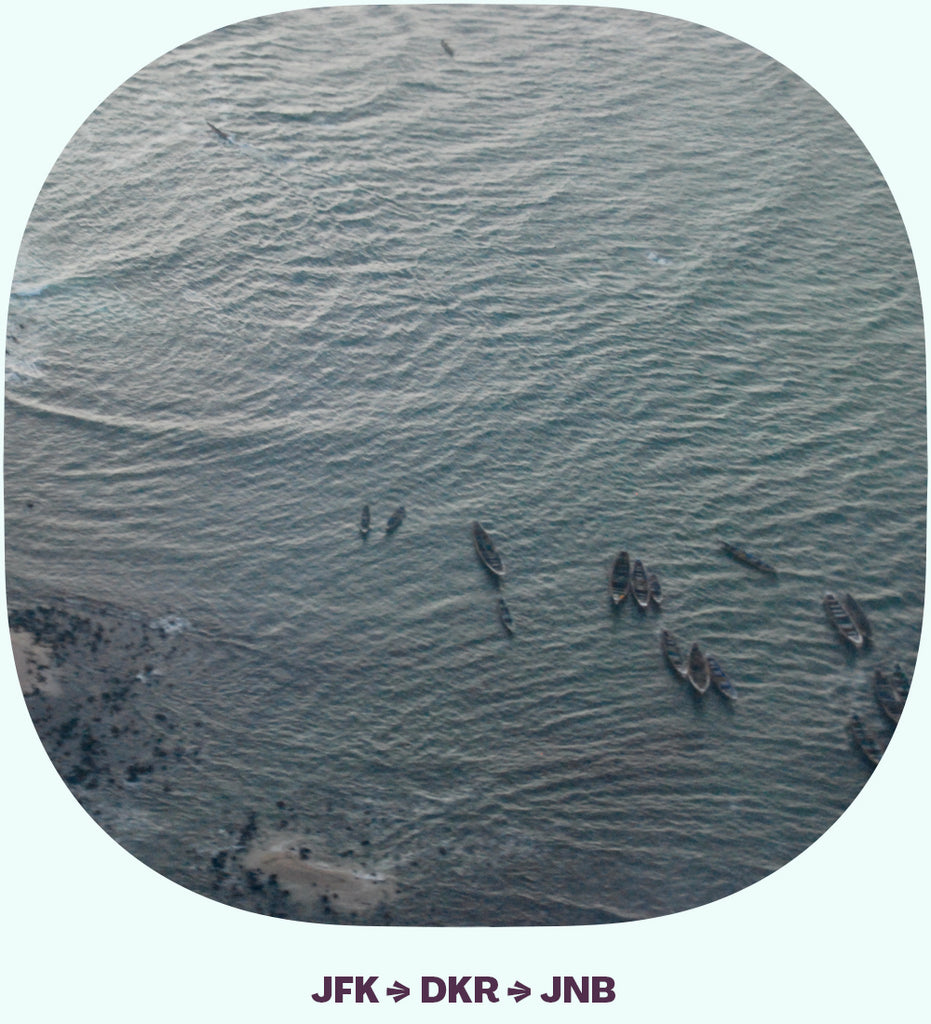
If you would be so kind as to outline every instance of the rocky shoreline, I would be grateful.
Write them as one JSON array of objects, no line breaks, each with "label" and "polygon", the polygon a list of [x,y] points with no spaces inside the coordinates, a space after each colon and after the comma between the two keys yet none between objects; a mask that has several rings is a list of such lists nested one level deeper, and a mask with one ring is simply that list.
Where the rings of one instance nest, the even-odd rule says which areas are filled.
[{"label": "rocky shoreline", "polygon": [[110,836],[153,869],[184,886],[227,905],[270,916],[314,922],[390,924],[390,907],[398,889],[393,879],[359,862],[332,864],[322,840],[301,833],[299,810],[280,798],[264,808],[243,807],[239,823],[216,830],[211,850],[185,845],[173,834],[172,809],[184,802],[186,792],[198,783],[212,724],[196,713],[185,714],[175,697],[177,680],[192,671],[182,619],[147,620],[103,604],[47,603],[9,608],[9,626],[17,672],[30,715],[48,756],[77,801]]}]

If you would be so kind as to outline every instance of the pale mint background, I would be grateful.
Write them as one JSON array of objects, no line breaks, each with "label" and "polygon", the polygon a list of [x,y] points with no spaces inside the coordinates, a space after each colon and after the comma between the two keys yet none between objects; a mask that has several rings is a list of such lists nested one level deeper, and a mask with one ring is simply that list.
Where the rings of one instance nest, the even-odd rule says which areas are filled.
[{"label": "pale mint background", "polygon": [[[911,940],[907,933],[928,891],[920,878],[913,878],[914,903],[891,908],[885,886],[863,882],[863,870],[873,858],[891,858],[921,834],[908,822],[912,778],[927,778],[927,756],[917,749],[918,728],[926,721],[926,706],[919,688],[910,702],[909,715],[902,725],[894,764],[890,758],[848,815],[805,857],[739,898],[686,916],[649,925],[613,929],[611,943],[606,943],[603,928],[589,934],[574,932],[580,950],[576,960],[593,968],[620,975],[617,965],[624,963],[632,976],[648,980],[631,991],[631,1013],[650,1006],[664,970],[656,971],[656,960],[675,959],[685,992],[687,971],[704,976],[705,964],[689,967],[686,955],[693,921],[703,943],[713,944],[706,929],[721,928],[719,941],[733,941],[744,981],[731,984],[732,1008],[770,978],[769,967],[761,966],[792,951],[791,965],[804,962],[806,954],[817,955],[824,973],[844,976],[852,964],[859,939],[850,925],[862,922],[863,902],[847,903],[847,892],[856,885],[871,884],[867,904],[881,927],[900,927],[906,945]],[[313,960],[316,977],[341,958],[332,952],[351,940],[326,931],[327,951],[275,922],[244,921],[241,916],[199,901],[165,883],[127,858],[85,819],[51,774],[17,700],[9,700],[10,715],[4,716],[4,730],[14,723],[7,750],[21,751],[22,763],[31,767],[37,788],[25,801],[17,790],[18,803],[14,804],[14,815],[20,810],[38,853],[24,869],[28,879],[31,871],[34,885],[58,887],[53,867],[61,862],[41,851],[55,849],[57,854],[63,833],[76,849],[78,871],[87,890],[107,891],[123,873],[131,880],[133,904],[127,911],[123,897],[101,911],[98,899],[86,903],[71,879],[55,891],[54,910],[37,910],[57,921],[66,936],[73,926],[71,921],[82,916],[91,902],[106,922],[99,928],[105,942],[112,941],[111,956],[120,958],[125,979],[141,968],[146,957],[121,953],[122,943],[110,937],[141,919],[164,916],[165,928],[175,935],[176,920],[164,914],[165,905],[179,908],[184,920],[189,913],[197,932],[197,946],[222,943],[224,970],[240,956],[247,960],[246,948],[270,942],[269,963],[297,982],[290,994],[289,1007],[303,1008],[307,964]],[[897,194],[919,258],[919,269],[923,268],[922,253],[927,249],[927,209],[917,199],[910,125],[920,119],[920,61],[903,59],[903,52],[873,54],[875,74],[864,99],[864,75],[845,80],[850,71],[836,45],[838,33],[858,53],[858,46],[867,51],[884,22],[850,25],[844,9],[838,4],[819,5],[817,16],[806,20],[806,33],[798,33],[798,20],[811,13],[810,5],[782,6],[767,19],[748,9],[736,12],[737,5],[682,4],[666,13],[707,22],[719,15],[733,18],[736,24],[757,18],[759,37],[752,40],[802,74],[813,47],[817,54],[814,65],[838,94],[830,97],[859,128],[887,178],[901,183]],[[35,97],[40,116],[23,117],[20,110],[10,115],[14,128],[41,123],[45,158],[39,158],[30,192],[28,185],[19,194],[21,205],[11,218],[14,226],[23,224],[37,186],[68,136],[103,94],[97,81],[90,87],[82,109],[56,122],[52,108],[42,96]],[[371,964],[389,974],[388,963],[411,974],[421,969],[422,951],[443,944],[452,970],[470,957],[461,950],[474,949],[474,937],[425,936],[422,947],[412,938],[399,958],[396,950],[386,955],[383,935],[351,936],[353,957],[364,971]],[[563,971],[565,960],[543,937],[528,937],[526,952],[515,955],[513,939],[501,935],[481,938],[483,948],[495,949],[502,975],[521,973],[522,963],[535,972],[540,984],[550,973]],[[152,48],[147,25],[145,40],[119,35],[119,48],[124,54],[138,46],[138,56],[109,83],[111,88],[154,55],[213,25],[191,24],[179,11],[176,23],[186,25],[161,47]],[[220,997],[212,984],[205,991],[192,967],[172,961],[184,988],[206,1004]],[[803,974],[807,997],[816,1005],[834,1005],[835,986],[823,986],[818,977]],[[31,930],[39,903],[32,892],[23,897],[21,918],[23,933],[37,939],[46,929]],[[37,51],[25,49],[20,59],[23,76],[49,56],[51,44],[47,37]],[[216,23],[262,12],[230,9],[230,5],[217,5]],[[894,36],[897,45],[913,56],[918,32]],[[814,907],[819,915],[811,928],[794,927],[797,917]],[[18,231],[11,240],[4,221],[5,256],[12,260],[18,247]],[[88,32],[86,51],[104,37],[99,22]],[[152,960],[164,951],[164,942],[155,940],[149,948]],[[48,809],[45,823],[30,811],[36,803]],[[902,89],[903,68],[911,69],[910,89]],[[80,959],[64,969],[78,979]],[[116,21],[115,11],[109,5],[100,5],[103,13]],[[242,926],[248,938],[238,945],[236,931]],[[24,871],[21,857],[13,853],[17,872]],[[742,943],[734,936],[752,934],[752,943]],[[135,935],[135,942],[142,945],[153,940]],[[862,1007],[861,992],[849,1005]],[[68,46],[81,36],[69,31]],[[68,912],[69,900],[74,899],[74,918]],[[842,107],[847,95],[854,111]],[[368,958],[364,955],[366,941],[372,941]],[[907,982],[900,997],[906,1006]],[[79,77],[88,73],[82,60]],[[248,961],[254,958],[254,948],[248,948]],[[164,7],[159,18],[170,21]],[[268,1005],[256,995],[255,1005]],[[31,38],[42,39],[43,33],[35,32]],[[676,994],[666,996],[671,1005]]]}]

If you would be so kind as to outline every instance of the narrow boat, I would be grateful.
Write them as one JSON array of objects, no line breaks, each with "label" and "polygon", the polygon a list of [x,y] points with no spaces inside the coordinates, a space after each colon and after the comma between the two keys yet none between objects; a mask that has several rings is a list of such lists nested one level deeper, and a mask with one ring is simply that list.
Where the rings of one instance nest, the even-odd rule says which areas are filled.
[{"label": "narrow boat", "polygon": [[776,574],[775,568],[761,558],[756,555],[751,553],[741,546],[733,543],[722,541],[722,546],[724,551],[736,560],[761,572],[769,574]]},{"label": "narrow boat", "polygon": [[846,593],[841,603],[863,638],[865,642],[870,639],[872,635],[872,628],[867,616],[861,607],[851,594]]},{"label": "narrow boat", "polygon": [[689,654],[687,670],[687,678],[695,690],[700,694],[705,694],[710,684],[711,678],[709,662],[697,643],[693,643]]},{"label": "narrow boat", "polygon": [[711,655],[707,655],[707,660],[710,672],[711,681],[723,696],[730,700],[736,700],[738,695],[736,688],[727,675],[716,658]]},{"label": "narrow boat", "polygon": [[633,564],[631,573],[630,588],[636,602],[640,608],[645,610],[649,606],[650,600],[650,591],[647,573],[644,564],[640,559],[636,559]]},{"label": "narrow boat", "polygon": [[662,593],[660,581],[655,573],[651,572],[648,575],[648,580],[650,596],[651,601],[657,609],[661,608],[662,602]]},{"label": "narrow boat", "polygon": [[496,577],[502,577],[504,573],[503,563],[494,546],[492,539],[479,522],[473,521],[472,526],[473,540],[476,552],[479,558],[488,570]]},{"label": "narrow boat", "polygon": [[898,724],[905,702],[905,696],[893,684],[890,678],[885,675],[881,670],[875,669],[872,682],[874,695],[881,710],[894,724]]},{"label": "narrow boat", "polygon": [[611,572],[611,591],[613,603],[618,606],[627,596],[630,583],[630,562],[629,555],[626,550],[622,550],[615,559]]},{"label": "narrow boat", "polygon": [[402,523],[406,513],[404,506],[399,506],[392,514],[389,518],[386,525],[385,534],[392,534]]},{"label": "narrow boat", "polygon": [[210,129],[220,138],[225,142],[232,143],[233,139],[230,134],[220,129],[209,121],[206,121]]},{"label": "narrow boat", "polygon": [[859,715],[854,711],[848,721],[847,728],[855,744],[868,761],[874,766],[878,764],[883,752],[875,738],[866,728]]},{"label": "narrow boat", "polygon": [[680,643],[674,634],[667,630],[661,630],[661,648],[666,659],[673,671],[682,679],[688,679],[688,668]]},{"label": "narrow boat", "polygon": [[861,648],[864,643],[863,637],[852,619],[833,592],[826,592],[823,599],[823,605],[830,620],[840,636],[856,648]]},{"label": "narrow boat", "polygon": [[365,504],[362,509],[360,521],[360,533],[363,537],[367,536],[370,530],[371,521],[369,504]]},{"label": "narrow boat", "polygon": [[513,618],[504,598],[499,598],[498,605],[498,612],[501,623],[508,634],[512,634],[514,630]]}]

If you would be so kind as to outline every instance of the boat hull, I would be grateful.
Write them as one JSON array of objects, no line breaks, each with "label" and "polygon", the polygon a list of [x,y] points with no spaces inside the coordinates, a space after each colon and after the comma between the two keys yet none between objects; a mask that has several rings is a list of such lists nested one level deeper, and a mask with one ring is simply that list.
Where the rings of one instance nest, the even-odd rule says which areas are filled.
[{"label": "boat hull", "polygon": [[500,556],[497,552],[490,536],[476,520],[472,525],[473,544],[480,560],[488,571],[499,578],[504,576],[504,567]]},{"label": "boat hull", "polygon": [[611,592],[612,600],[615,605],[621,604],[628,595],[630,586],[630,559],[627,551],[621,551],[613,563],[611,573]]},{"label": "boat hull", "polygon": [[716,658],[708,654],[707,659],[710,671],[711,681],[722,695],[729,700],[736,700],[738,695],[736,688],[727,675]]},{"label": "boat hull", "polygon": [[701,650],[698,644],[694,643],[691,648],[688,661],[687,678],[697,693],[703,694],[708,690],[711,680],[711,674],[708,660]]},{"label": "boat hull", "polygon": [[774,567],[759,557],[739,545],[728,542],[722,542],[722,547],[725,552],[736,560],[760,572],[770,575],[775,575],[776,571]]},{"label": "boat hull", "polygon": [[898,724],[902,712],[905,704],[905,696],[881,670],[877,669],[874,673],[872,683],[873,690],[877,703],[882,711],[893,724]]},{"label": "boat hull", "polygon": [[396,531],[403,521],[406,514],[406,510],[403,506],[399,506],[389,518],[386,525],[385,533],[390,534]]},{"label": "boat hull", "polygon": [[858,603],[851,594],[846,593],[841,601],[843,607],[863,638],[864,642],[869,641],[872,635],[872,627],[866,614]]},{"label": "boat hull", "polygon": [[633,564],[631,573],[630,588],[636,602],[640,608],[645,610],[649,606],[650,600],[650,591],[647,573],[644,564],[640,559],[636,559]]},{"label": "boat hull", "polygon": [[678,677],[684,680],[688,678],[687,664],[678,640],[670,631],[664,629],[661,633],[661,648],[666,661]]},{"label": "boat hull", "polygon": [[876,740],[866,728],[859,715],[853,712],[848,721],[848,731],[854,743],[869,763],[873,766],[878,764],[883,752]]},{"label": "boat hull", "polygon": [[827,592],[823,598],[823,606],[828,617],[838,634],[855,648],[862,648],[864,644],[863,636],[852,619],[836,596],[831,592]]}]

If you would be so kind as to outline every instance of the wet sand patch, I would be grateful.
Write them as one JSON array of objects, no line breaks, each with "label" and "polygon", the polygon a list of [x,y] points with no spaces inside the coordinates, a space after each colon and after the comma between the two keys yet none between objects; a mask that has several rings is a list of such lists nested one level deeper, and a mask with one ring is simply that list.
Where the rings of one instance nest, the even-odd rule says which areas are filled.
[{"label": "wet sand patch", "polygon": [[15,666],[22,692],[28,694],[39,692],[51,697],[60,697],[64,691],[52,668],[53,655],[50,648],[41,643],[26,630],[12,629],[10,633]]},{"label": "wet sand patch", "polygon": [[397,892],[393,878],[378,872],[352,866],[334,866],[315,859],[311,859],[309,845],[298,838],[282,837],[266,845],[252,847],[242,861],[248,871],[257,872],[276,881],[277,886],[306,911],[318,910],[322,907],[333,913],[345,912],[356,913],[370,911],[391,901]]}]

